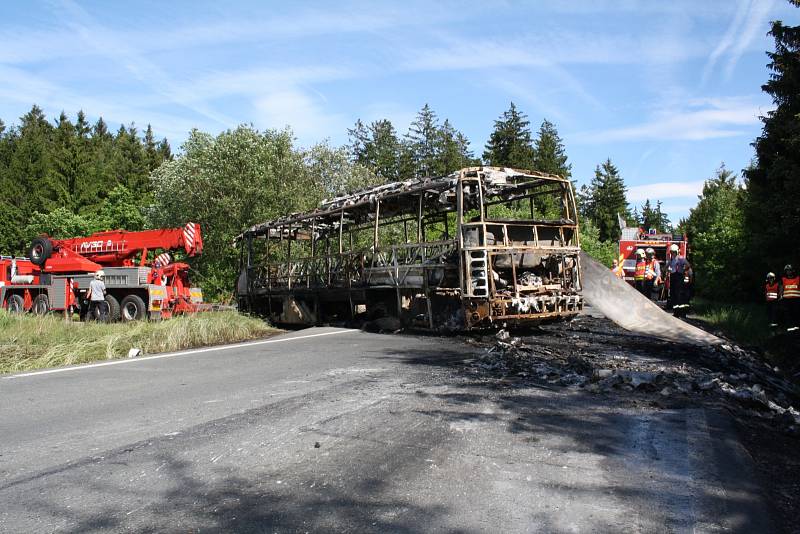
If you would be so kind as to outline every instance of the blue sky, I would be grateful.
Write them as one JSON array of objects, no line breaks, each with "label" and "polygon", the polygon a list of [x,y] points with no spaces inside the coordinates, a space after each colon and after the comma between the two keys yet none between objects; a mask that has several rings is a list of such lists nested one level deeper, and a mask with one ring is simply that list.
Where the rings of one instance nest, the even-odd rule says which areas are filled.
[{"label": "blue sky", "polygon": [[104,2],[40,1],[0,3],[0,118],[12,124],[36,102],[53,119],[63,109],[73,116],[81,108],[93,119],[101,114],[111,125],[134,122],[141,128],[150,123],[177,148],[193,127],[215,133],[245,122],[262,129],[291,125],[301,146],[327,139],[341,145],[355,120],[391,119],[401,134],[425,102],[467,135],[479,156],[495,120],[513,100],[528,116],[535,130],[544,117],[557,124],[579,184],[590,181],[595,166],[610,156],[629,186],[629,201],[639,204],[646,198],[661,199],[674,220],[689,213],[705,180],[723,163],[739,172],[754,156],[750,144],[760,131],[759,117],[771,109],[771,101],[759,88],[768,76],[766,50],[772,50],[768,21],[778,19],[797,25],[800,12],[783,0],[504,2],[408,2]]}]

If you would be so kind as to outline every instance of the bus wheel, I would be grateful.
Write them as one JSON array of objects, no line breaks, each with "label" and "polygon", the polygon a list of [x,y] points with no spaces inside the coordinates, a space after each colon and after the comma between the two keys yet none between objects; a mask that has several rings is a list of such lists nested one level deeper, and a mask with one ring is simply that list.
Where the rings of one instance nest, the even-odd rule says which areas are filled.
[{"label": "bus wheel", "polygon": [[121,319],[125,322],[144,319],[146,315],[146,306],[143,299],[137,295],[129,295],[124,297],[120,305]]}]

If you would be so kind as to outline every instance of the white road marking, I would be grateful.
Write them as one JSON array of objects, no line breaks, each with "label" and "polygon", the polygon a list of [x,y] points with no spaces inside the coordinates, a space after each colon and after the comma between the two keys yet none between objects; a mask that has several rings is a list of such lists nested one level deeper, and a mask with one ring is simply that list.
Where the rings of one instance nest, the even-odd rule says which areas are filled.
[{"label": "white road marking", "polygon": [[2,377],[2,379],[7,380],[50,374],[81,370],[114,365],[128,364],[159,359],[190,355],[209,352],[241,348],[246,348],[259,345],[299,340],[307,339],[316,337],[341,334],[361,331],[356,329],[347,329],[342,330],[277,339],[272,339],[260,341],[220,346],[161,354],[130,359],[123,359],[106,362],[82,365],[73,367],[51,369],[18,374]]}]

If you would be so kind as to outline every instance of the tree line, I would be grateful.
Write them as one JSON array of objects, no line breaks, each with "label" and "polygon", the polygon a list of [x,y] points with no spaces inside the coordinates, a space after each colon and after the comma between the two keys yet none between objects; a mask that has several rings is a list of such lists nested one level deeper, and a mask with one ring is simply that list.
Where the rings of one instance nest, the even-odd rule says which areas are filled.
[{"label": "tree line", "polygon": [[[141,136],[133,123],[111,134],[102,118],[90,126],[81,110],[73,123],[64,112],[51,124],[37,105],[21,118],[19,126],[7,128],[0,122],[0,186],[10,193],[0,198],[2,224],[0,251],[20,255],[32,238],[43,233],[59,239],[118,227],[134,231],[148,227],[179,226],[190,220],[203,225],[205,253],[193,262],[211,296],[229,291],[237,266],[236,252],[230,244],[242,229],[257,222],[316,206],[323,198],[369,186],[413,177],[445,175],[467,166],[484,164],[537,170],[570,178],[573,171],[555,124],[545,119],[534,136],[526,115],[513,104],[496,121],[480,158],[475,157],[467,137],[425,104],[402,137],[387,118],[366,124],[359,119],[348,132],[348,145],[336,148],[324,142],[307,149],[296,146],[290,129],[259,131],[247,124],[214,136],[194,129],[175,158],[166,139],[156,140],[150,125]],[[585,245],[592,254],[607,260],[616,254],[614,240],[619,237],[616,213],[635,219],[625,200],[625,185],[617,169],[609,160],[598,166],[590,187],[584,187],[578,199],[583,220]],[[538,206],[540,216],[553,215],[550,205]],[[649,202],[642,209],[649,214]]]},{"label": "tree line", "polygon": [[[769,80],[760,87],[772,97],[775,108],[762,117],[763,131],[754,141],[755,159],[739,176],[723,166],[706,183],[697,205],[680,225],[690,236],[698,285],[711,297],[727,300],[762,300],[765,273],[772,271],[780,278],[785,264],[796,264],[800,259],[800,123],[800,25],[792,26],[773,20],[769,34],[774,38],[775,50],[768,53]],[[800,7],[800,0],[788,0],[796,7]]]},{"label": "tree line", "polygon": [[111,132],[102,117],[90,125],[83,111],[79,111],[73,123],[63,111],[53,123],[49,122],[40,108],[34,105],[30,111],[20,118],[19,125],[8,127],[0,119],[0,248],[0,254],[20,254],[35,235],[45,232],[55,237],[67,237],[93,231],[123,227],[137,230],[146,224],[143,210],[150,202],[151,193],[150,174],[164,162],[172,158],[171,148],[166,139],[157,140],[150,125],[141,135],[134,124],[120,126],[116,132]]}]

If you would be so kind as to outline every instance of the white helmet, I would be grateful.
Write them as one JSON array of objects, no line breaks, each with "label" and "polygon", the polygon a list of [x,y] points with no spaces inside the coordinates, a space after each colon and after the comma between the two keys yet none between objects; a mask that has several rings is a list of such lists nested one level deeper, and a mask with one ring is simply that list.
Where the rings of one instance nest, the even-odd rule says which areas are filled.
[{"label": "white helmet", "polygon": [[646,249],[646,254],[649,255],[654,255],[655,253],[654,249],[651,247],[650,247]]},{"label": "white helmet", "polygon": [[102,270],[100,270],[95,273],[95,279],[99,280],[103,278],[104,278],[104,271]]},{"label": "white helmet", "polygon": [[768,272],[766,276],[767,279],[772,279],[776,278],[776,275],[772,272]]},{"label": "white helmet", "polygon": [[639,256],[643,256],[645,255],[645,251],[642,249],[640,248],[636,250],[636,255]]},{"label": "white helmet", "polygon": [[670,247],[670,251],[673,252],[679,252],[679,246],[676,244],[672,244]]}]

